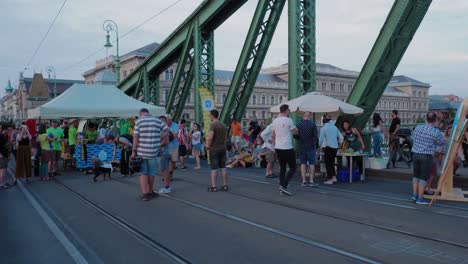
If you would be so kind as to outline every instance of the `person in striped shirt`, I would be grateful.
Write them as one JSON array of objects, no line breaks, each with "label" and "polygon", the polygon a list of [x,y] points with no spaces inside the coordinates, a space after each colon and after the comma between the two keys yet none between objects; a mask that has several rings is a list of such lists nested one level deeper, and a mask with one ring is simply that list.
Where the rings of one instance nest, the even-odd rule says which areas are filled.
[{"label": "person in striped shirt", "polygon": [[158,196],[158,194],[153,191],[154,177],[156,176],[157,166],[157,158],[159,154],[161,145],[161,141],[165,141],[165,138],[168,137],[169,129],[166,124],[159,119],[149,114],[149,112],[146,108],[142,108],[139,113],[140,117],[135,124],[133,138],[133,145],[131,157],[133,158],[137,155],[142,158],[142,162],[140,172],[140,185],[142,193],[141,200],[147,201]]}]

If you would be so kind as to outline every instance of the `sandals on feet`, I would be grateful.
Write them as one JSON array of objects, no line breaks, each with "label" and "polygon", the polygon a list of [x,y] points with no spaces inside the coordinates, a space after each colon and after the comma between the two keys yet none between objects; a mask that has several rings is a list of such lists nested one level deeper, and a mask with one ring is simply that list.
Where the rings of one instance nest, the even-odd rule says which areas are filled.
[{"label": "sandals on feet", "polygon": [[208,192],[217,192],[217,188],[215,187],[209,187],[208,190]]},{"label": "sandals on feet", "polygon": [[227,185],[223,185],[225,186],[222,186],[222,190],[227,192],[228,190],[229,192],[229,187]]}]

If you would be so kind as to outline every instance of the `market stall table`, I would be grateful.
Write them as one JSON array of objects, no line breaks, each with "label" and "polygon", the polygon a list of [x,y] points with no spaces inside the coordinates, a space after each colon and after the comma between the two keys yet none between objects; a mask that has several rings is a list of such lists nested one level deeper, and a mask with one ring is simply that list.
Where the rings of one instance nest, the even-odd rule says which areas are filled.
[{"label": "market stall table", "polygon": [[[352,183],[353,179],[352,175],[353,171],[352,169],[353,165],[353,158],[356,157],[362,157],[364,162],[365,155],[366,156],[368,155],[364,153],[352,153],[340,152],[342,153],[338,153],[337,156],[345,157],[349,157],[350,159],[350,161],[348,165],[349,169],[349,174],[350,172],[349,178],[349,182]],[[365,167],[363,163],[362,165],[362,174],[360,178],[361,182],[365,180]]]}]

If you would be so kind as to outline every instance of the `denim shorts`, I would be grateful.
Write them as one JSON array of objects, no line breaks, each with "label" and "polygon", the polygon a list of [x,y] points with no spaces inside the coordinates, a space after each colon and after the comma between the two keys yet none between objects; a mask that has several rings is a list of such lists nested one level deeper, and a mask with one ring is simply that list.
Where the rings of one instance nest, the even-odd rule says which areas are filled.
[{"label": "denim shorts", "polygon": [[201,150],[201,143],[196,143],[198,144],[194,144],[193,147],[194,150],[199,151]]},{"label": "denim shorts", "polygon": [[157,158],[147,159],[143,158],[140,170],[140,175],[151,176],[153,177],[156,176],[157,172]]},{"label": "denim shorts", "polygon": [[314,165],[316,161],[316,150],[312,150],[314,151],[305,152],[301,152],[299,156],[300,162],[300,164],[305,164],[309,163],[309,165]]},{"label": "denim shorts", "polygon": [[226,150],[218,150],[214,151],[211,151],[209,154],[211,169],[213,170],[222,169],[226,168]]},{"label": "denim shorts", "polygon": [[169,164],[171,160],[171,153],[169,152],[165,153],[161,153],[161,156],[159,158],[159,163],[160,169],[161,171],[165,171],[169,170]]}]

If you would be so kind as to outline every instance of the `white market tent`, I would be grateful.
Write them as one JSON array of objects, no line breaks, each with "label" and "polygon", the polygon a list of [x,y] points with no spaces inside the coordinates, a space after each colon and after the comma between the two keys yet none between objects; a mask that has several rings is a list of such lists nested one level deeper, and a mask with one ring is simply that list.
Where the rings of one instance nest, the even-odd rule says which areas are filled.
[{"label": "white market tent", "polygon": [[117,88],[115,85],[89,84],[74,84],[62,94],[45,104],[34,109],[28,110],[28,118],[33,119],[41,118],[46,119],[73,118],[121,118],[129,118],[137,116],[141,108],[147,108],[152,115],[157,116],[165,114],[165,110],[163,107],[147,104],[128,96]]}]

